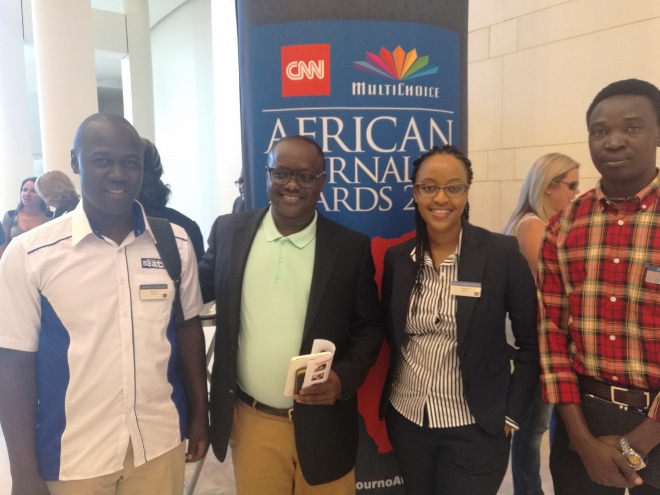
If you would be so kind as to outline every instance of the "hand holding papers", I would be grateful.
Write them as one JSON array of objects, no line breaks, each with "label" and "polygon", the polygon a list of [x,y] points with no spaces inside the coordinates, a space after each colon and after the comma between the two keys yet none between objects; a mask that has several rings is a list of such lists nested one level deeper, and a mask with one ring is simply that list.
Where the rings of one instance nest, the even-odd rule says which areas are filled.
[{"label": "hand holding papers", "polygon": [[[284,395],[291,398],[299,389],[307,387],[311,385],[327,382],[330,371],[335,351],[335,345],[330,341],[319,339],[315,339],[313,343],[311,354],[299,356],[292,358],[289,367],[284,391]],[[304,377],[299,387],[296,387],[296,375],[300,376],[304,373]]]}]

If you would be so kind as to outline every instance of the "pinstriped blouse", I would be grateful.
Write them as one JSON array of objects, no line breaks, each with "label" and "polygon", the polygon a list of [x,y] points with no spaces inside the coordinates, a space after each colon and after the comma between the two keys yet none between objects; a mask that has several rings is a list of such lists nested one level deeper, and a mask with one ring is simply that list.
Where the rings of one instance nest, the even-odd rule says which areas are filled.
[{"label": "pinstriped blouse", "polygon": [[[428,426],[434,428],[456,427],[475,423],[463,393],[463,386],[457,352],[456,296],[450,294],[451,281],[457,281],[460,247],[463,233],[454,254],[445,259],[436,272],[430,254],[425,254],[421,293],[412,292],[401,354],[390,396],[390,402],[395,409],[410,421],[422,427],[424,420],[424,409],[428,414]],[[414,259],[414,249],[410,256]]]}]

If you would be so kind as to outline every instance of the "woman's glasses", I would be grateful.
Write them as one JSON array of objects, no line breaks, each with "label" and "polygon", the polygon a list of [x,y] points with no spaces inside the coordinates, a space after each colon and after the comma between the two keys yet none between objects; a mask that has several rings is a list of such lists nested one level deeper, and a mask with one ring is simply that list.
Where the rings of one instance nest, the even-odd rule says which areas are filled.
[{"label": "woman's glasses", "polygon": [[567,185],[567,186],[570,191],[574,191],[578,190],[579,186],[579,182],[577,181],[570,182],[564,181],[560,181],[560,183]]},{"label": "woman's glasses", "polygon": [[453,198],[460,197],[465,194],[469,187],[467,184],[455,183],[442,186],[434,184],[424,183],[413,184],[414,189],[421,195],[427,197],[435,197],[442,188],[448,197]]}]

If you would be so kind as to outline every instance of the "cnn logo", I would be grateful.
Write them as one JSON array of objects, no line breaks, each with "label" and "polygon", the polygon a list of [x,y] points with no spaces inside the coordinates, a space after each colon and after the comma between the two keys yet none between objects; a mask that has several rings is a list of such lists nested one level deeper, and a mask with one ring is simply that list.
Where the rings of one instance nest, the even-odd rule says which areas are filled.
[{"label": "cnn logo", "polygon": [[281,47],[282,97],[303,96],[321,96],[330,95],[331,84],[330,73],[330,44],[311,44],[309,45],[299,45],[285,46]]},{"label": "cnn logo", "polygon": [[312,61],[307,62],[301,61],[295,61],[288,64],[286,68],[286,74],[289,79],[294,80],[300,80],[305,78],[310,79],[316,78],[320,79],[324,79],[324,70],[325,64],[323,59],[316,62]]}]

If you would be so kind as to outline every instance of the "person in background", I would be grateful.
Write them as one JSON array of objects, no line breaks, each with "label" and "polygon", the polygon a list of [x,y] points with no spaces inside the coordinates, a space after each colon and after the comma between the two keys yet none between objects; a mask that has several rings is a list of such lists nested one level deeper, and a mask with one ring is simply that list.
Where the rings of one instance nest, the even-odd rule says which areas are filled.
[{"label": "person in background", "polygon": [[[386,337],[391,349],[388,375],[381,398],[380,409],[409,495],[495,495],[502,482],[509,462],[510,432],[523,421],[538,381],[539,371],[536,325],[537,304],[534,280],[515,239],[471,225],[468,221],[468,192],[472,179],[472,164],[457,148],[449,145],[433,148],[415,161],[412,176],[417,236],[386,251],[382,287],[382,306]],[[508,314],[518,350],[513,350],[507,342],[505,326]],[[516,366],[511,374],[511,358]]]},{"label": "person in background", "polygon": [[180,226],[185,230],[193,245],[198,263],[204,253],[204,240],[200,229],[197,223],[188,217],[176,210],[166,206],[171,195],[170,186],[163,183],[161,177],[164,171],[157,148],[152,142],[145,138],[141,138],[144,151],[144,172],[142,185],[138,198],[147,215],[167,219],[172,223]]},{"label": "person in background", "polygon": [[58,170],[53,170],[44,173],[38,177],[35,183],[35,188],[37,192],[50,208],[54,210],[53,218],[57,218],[65,213],[74,210],[80,201],[80,197],[76,189],[72,180],[64,173]]},{"label": "person in background", "polygon": [[0,258],[11,239],[19,235],[32,229],[52,219],[52,214],[45,203],[38,194],[35,189],[35,185],[36,177],[30,177],[22,181],[20,192],[20,199],[16,209],[7,211],[2,220],[2,226],[5,236],[5,241],[0,247]]},{"label": "person in background", "polygon": [[234,201],[232,209],[232,213],[236,213],[245,211],[245,200],[244,177],[244,171],[242,168],[239,178],[235,182],[235,184],[239,190],[239,195]]},{"label": "person in background", "polygon": [[[549,153],[538,158],[527,173],[522,188],[519,201],[505,229],[506,234],[515,236],[535,278],[537,274],[539,253],[545,229],[551,216],[568,206],[579,193],[579,164],[568,156],[558,153]],[[512,471],[514,487],[514,495],[543,495],[540,473],[540,447],[542,436],[548,428],[552,411],[552,405],[546,404],[542,398],[541,387],[539,383],[525,418],[513,435],[511,453]]]},{"label": "person in background", "polygon": [[627,487],[631,495],[660,494],[660,489],[644,482],[646,476],[658,471],[657,460],[644,459],[660,442],[660,185],[656,158],[660,140],[660,90],[650,82],[634,79],[612,82],[595,96],[586,113],[589,150],[594,166],[602,176],[595,188],[582,195],[549,222],[541,251],[538,276],[539,298],[539,332],[544,400],[555,405],[558,417],[550,453],[550,465],[555,495],[623,495]]}]

